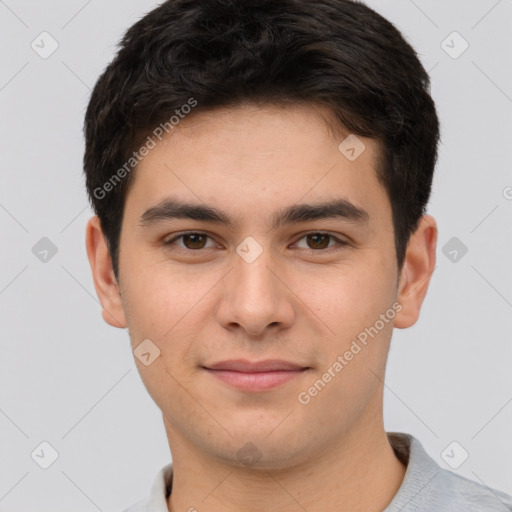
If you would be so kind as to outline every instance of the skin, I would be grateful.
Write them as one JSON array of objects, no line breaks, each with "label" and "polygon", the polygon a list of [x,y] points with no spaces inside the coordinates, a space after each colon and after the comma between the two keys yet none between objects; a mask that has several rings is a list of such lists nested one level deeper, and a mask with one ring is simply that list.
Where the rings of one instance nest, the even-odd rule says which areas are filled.
[{"label": "skin", "polygon": [[[323,107],[304,104],[288,107],[246,105],[188,116],[150,152],[139,165],[126,199],[120,239],[119,280],[115,278],[98,217],[91,218],[87,226],[86,243],[96,289],[103,308],[103,318],[111,325],[129,329],[132,349],[148,338],[160,349],[160,355],[149,367],[135,359],[144,384],[161,411],[173,459],[173,489],[168,501],[169,511],[258,511],[271,509],[278,511],[383,511],[402,484],[405,469],[388,442],[383,423],[383,378],[393,327],[406,328],[416,323],[435,264],[437,229],[435,219],[425,214],[411,238],[401,273],[397,268],[390,201],[374,170],[378,149],[376,141],[359,137],[367,149],[352,163],[337,148],[347,134],[329,129],[329,112]],[[237,358],[252,360],[281,359],[310,367],[290,381],[266,392],[250,393],[230,387],[201,368],[219,361]],[[368,222],[356,222],[341,218],[321,219],[272,228],[271,215],[289,205],[320,202],[342,197],[368,212]],[[140,221],[144,212],[171,196],[192,203],[217,207],[238,223],[233,227],[189,219],[170,219],[143,226]],[[308,404],[299,403],[298,394],[309,389],[350,347],[357,335],[373,324],[397,301],[402,309]],[[250,264],[238,255],[235,248],[249,235],[259,243],[263,252]],[[185,231],[207,233],[206,239],[182,238],[167,246],[163,242]],[[306,235],[321,231],[348,243],[342,246],[333,238],[311,240]],[[236,453],[245,446],[256,462],[241,461]]]}]

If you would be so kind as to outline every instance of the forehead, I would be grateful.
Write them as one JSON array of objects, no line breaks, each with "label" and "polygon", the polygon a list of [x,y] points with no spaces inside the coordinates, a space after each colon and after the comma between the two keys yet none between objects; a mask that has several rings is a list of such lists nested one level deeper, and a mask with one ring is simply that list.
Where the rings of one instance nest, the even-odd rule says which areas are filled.
[{"label": "forehead", "polygon": [[163,201],[170,195],[188,202],[204,203],[232,210],[233,214],[256,217],[258,213],[268,213],[269,223],[276,211],[295,203],[315,203],[341,197],[368,212],[371,217],[386,216],[391,211],[387,196],[376,174],[379,146],[375,140],[355,136],[334,123],[327,108],[309,105],[298,105],[290,107],[244,105],[197,113],[185,118],[150,151],[138,165],[126,202],[138,204],[144,210]]}]

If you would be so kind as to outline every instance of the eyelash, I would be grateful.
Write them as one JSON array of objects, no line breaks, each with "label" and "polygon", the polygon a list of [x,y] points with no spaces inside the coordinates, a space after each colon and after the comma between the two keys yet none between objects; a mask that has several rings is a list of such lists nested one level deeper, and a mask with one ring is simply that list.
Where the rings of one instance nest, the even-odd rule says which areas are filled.
[{"label": "eyelash", "polygon": [[[349,243],[339,238],[328,232],[318,231],[312,231],[307,233],[306,233],[298,239],[296,243],[309,235],[324,235],[337,242],[337,246],[330,247],[323,249],[301,249],[302,252],[311,255],[329,252],[334,249],[335,250],[349,245]],[[175,236],[172,239],[163,241],[164,246],[168,247],[174,244],[174,242],[188,235],[202,235],[212,240],[214,239],[206,233],[197,231],[188,231]],[[200,252],[207,249],[204,248],[198,249],[189,249],[177,246],[177,250],[189,253]]]}]

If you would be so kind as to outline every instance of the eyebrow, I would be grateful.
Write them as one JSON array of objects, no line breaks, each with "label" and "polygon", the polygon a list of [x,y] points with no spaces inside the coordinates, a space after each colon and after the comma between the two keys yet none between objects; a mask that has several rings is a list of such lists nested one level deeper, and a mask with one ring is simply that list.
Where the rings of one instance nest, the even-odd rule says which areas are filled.
[{"label": "eyebrow", "polygon": [[[369,220],[368,212],[345,199],[337,199],[329,201],[311,204],[296,204],[286,207],[271,216],[272,230],[285,225],[324,219],[342,219],[350,222],[365,223]],[[183,202],[175,198],[171,198],[163,201],[157,205],[149,208],[141,216],[139,224],[144,227],[148,227],[162,221],[177,219],[189,219],[214,223],[224,225],[232,229],[236,228],[238,223],[230,218],[228,214],[212,206]]]}]

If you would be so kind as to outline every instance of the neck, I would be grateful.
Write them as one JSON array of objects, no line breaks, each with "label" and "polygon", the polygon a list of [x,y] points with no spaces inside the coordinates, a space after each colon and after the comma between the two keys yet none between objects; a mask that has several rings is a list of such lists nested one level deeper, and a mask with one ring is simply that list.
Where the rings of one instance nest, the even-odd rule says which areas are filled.
[{"label": "neck", "polygon": [[298,510],[316,511],[359,512],[380,512],[385,509],[397,492],[403,480],[406,468],[396,457],[385,432],[381,417],[360,426],[343,435],[343,440],[323,453],[290,468],[275,470],[236,467],[214,458],[205,457],[204,453],[197,453],[193,447],[173,438],[173,447],[181,446],[173,451],[173,479],[172,492],[168,499],[169,512],[194,510],[212,512],[259,511],[267,509],[270,502],[275,512],[294,512]]}]

